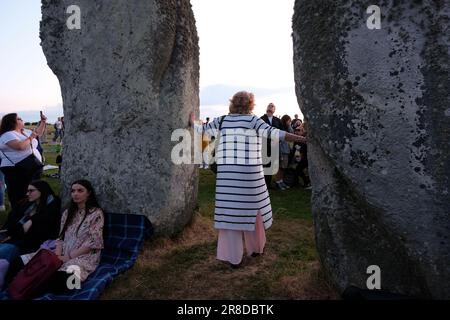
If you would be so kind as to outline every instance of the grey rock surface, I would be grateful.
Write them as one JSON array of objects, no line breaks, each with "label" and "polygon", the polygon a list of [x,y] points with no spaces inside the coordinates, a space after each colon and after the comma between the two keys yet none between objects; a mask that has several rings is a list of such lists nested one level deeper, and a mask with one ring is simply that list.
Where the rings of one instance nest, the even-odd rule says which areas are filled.
[{"label": "grey rock surface", "polygon": [[[42,0],[41,40],[43,49],[49,65],[58,78],[61,86],[66,128],[66,134],[64,138],[62,178],[63,193],[67,199],[70,183],[76,179],[85,178],[92,181],[104,209],[111,212],[131,214],[143,214],[149,217],[158,233],[172,233],[180,230],[190,221],[196,205],[198,173],[194,165],[175,166],[171,161],[171,133],[178,128],[186,128],[189,111],[199,107],[199,55],[198,40],[193,13],[188,0],[113,0],[103,1],[81,0],[75,2],[68,0]],[[69,30],[65,22],[71,15],[65,11],[72,4],[78,5],[81,11],[81,29]]]},{"label": "grey rock surface", "polygon": [[380,1],[382,24],[380,30],[369,30],[365,23],[370,15],[365,12],[373,1],[324,1],[296,0],[293,24],[295,78],[297,96],[302,110],[309,124],[309,160],[313,186],[313,212],[317,245],[320,258],[331,279],[341,291],[351,284],[366,289],[367,268],[373,264],[381,267],[381,288],[395,292],[423,297],[450,298],[450,111],[450,1]]}]

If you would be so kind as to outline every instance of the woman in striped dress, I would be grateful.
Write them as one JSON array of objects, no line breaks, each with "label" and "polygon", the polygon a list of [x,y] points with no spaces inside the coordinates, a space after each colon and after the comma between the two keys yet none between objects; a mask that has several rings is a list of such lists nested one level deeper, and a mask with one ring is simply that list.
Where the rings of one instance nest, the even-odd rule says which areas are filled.
[{"label": "woman in striped dress", "polygon": [[234,267],[239,266],[243,258],[244,237],[247,255],[256,256],[263,253],[266,241],[265,232],[272,224],[272,210],[268,191],[264,177],[261,147],[263,136],[288,141],[301,141],[305,142],[305,138],[278,130],[270,126],[252,113],[255,103],[255,99],[252,93],[243,91],[235,94],[230,101],[230,113],[202,126],[194,124],[194,113],[190,114],[190,124],[196,128],[196,132],[218,137],[219,141],[216,156],[217,167],[215,213],[215,228],[219,230],[217,253],[217,259],[228,262]]}]

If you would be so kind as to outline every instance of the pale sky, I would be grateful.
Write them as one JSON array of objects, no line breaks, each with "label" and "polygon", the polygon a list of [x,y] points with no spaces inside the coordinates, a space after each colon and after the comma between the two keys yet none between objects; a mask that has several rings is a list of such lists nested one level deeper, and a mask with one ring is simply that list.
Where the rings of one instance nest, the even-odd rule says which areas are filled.
[{"label": "pale sky", "polygon": [[[291,21],[293,13],[294,0],[191,0],[195,14],[200,42],[200,62],[201,118],[218,116],[228,111],[228,99],[238,90],[250,90],[255,93],[257,102],[255,114],[262,115],[268,102],[276,103],[278,115],[288,114],[292,116],[296,113],[302,117],[295,98],[292,55]],[[0,40],[2,44],[0,52],[0,114],[11,112],[20,112],[22,117],[29,121],[37,120],[42,108],[53,122],[62,113],[60,88],[56,77],[48,67],[40,45],[39,32],[40,12],[41,0],[0,0]]]},{"label": "pale sky", "polygon": [[[292,27],[292,18],[294,10],[294,0],[191,0],[195,14],[200,41],[200,83],[201,91],[210,86],[219,85],[227,92],[229,98],[239,89],[255,91],[257,105],[254,112],[258,115],[263,115],[268,104],[272,101],[277,107],[276,114],[281,115],[288,114],[292,117],[296,112],[302,118],[296,99],[294,85]],[[218,116],[228,111],[228,100],[222,101],[206,101],[201,98],[201,118]]]},{"label": "pale sky", "polygon": [[[61,95],[58,81],[47,65],[45,57],[40,46],[39,31],[39,23],[41,18],[40,9],[40,0],[0,0],[0,40],[1,44],[0,57],[0,113],[17,112],[31,110],[38,110],[56,106],[61,104]],[[36,112],[36,119],[39,119],[39,112]],[[28,118],[24,115],[24,119]]]}]

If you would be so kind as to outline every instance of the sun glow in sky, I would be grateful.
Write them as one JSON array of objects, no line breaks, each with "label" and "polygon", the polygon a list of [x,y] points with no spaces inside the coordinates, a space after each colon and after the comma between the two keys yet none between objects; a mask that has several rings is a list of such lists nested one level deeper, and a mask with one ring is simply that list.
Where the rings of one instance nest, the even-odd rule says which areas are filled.
[{"label": "sun glow in sky", "polygon": [[[226,113],[228,109],[228,99],[238,90],[249,90],[255,92],[257,105],[255,111],[258,116],[264,114],[266,105],[270,102],[277,104],[277,115],[289,114],[292,116],[296,113],[302,117],[295,97],[293,67],[292,31],[291,24],[295,0],[191,0],[196,20],[200,42],[200,74],[201,118],[214,117]],[[2,44],[0,52],[0,114],[11,112],[20,112],[23,118],[30,122],[38,119],[40,110],[44,110],[52,121],[62,114],[62,100],[58,80],[47,65],[45,57],[40,46],[39,32],[40,12],[40,0],[1,0],[0,5],[0,40]]]}]

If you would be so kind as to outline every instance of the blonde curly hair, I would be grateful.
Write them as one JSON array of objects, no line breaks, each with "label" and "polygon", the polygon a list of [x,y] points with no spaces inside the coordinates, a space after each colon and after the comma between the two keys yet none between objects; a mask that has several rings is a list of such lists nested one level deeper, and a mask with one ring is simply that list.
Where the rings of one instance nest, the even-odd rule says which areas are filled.
[{"label": "blonde curly hair", "polygon": [[255,99],[254,94],[246,91],[240,91],[235,94],[230,101],[229,110],[230,114],[252,114],[255,104]]}]

